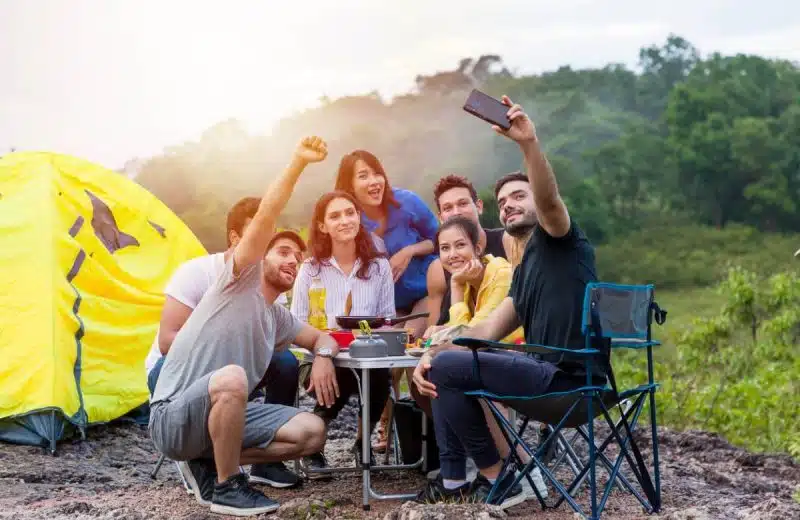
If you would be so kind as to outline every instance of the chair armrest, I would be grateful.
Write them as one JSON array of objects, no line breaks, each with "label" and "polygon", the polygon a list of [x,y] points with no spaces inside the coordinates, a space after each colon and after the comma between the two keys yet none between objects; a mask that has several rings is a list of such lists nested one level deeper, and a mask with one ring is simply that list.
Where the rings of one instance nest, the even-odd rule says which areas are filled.
[{"label": "chair armrest", "polygon": [[652,340],[651,341],[634,339],[613,339],[611,344],[612,348],[624,348],[636,350],[641,349],[648,347],[659,346],[662,344],[658,341]]},{"label": "chair armrest", "polygon": [[525,353],[537,353],[542,354],[561,353],[565,353],[589,357],[600,354],[600,351],[596,349],[581,349],[575,350],[566,348],[549,346],[536,344],[512,344],[467,337],[458,337],[453,340],[453,344],[466,347],[472,350],[476,350],[482,348],[488,348],[510,350]]}]

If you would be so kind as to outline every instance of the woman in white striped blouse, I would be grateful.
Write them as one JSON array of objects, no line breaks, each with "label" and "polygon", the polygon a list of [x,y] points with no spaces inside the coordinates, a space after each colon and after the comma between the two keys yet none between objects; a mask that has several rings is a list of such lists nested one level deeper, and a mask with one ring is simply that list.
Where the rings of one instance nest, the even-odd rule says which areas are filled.
[{"label": "woman in white striped blouse", "polygon": [[[313,278],[319,278],[326,291],[325,306],[328,328],[336,328],[335,316],[345,314],[346,297],[351,294],[351,315],[393,317],[395,313],[394,300],[394,283],[390,265],[384,254],[378,252],[370,234],[361,223],[361,212],[354,197],[346,192],[336,191],[323,195],[316,204],[309,230],[309,257],[301,266],[294,284],[291,311],[300,321],[309,321],[309,291]],[[332,408],[324,408],[317,404],[313,412],[328,423],[335,418],[351,396],[358,394],[357,380],[349,369],[337,369],[339,396]],[[371,422],[370,433],[379,418],[389,394],[389,370],[371,370],[370,379]],[[321,453],[306,458],[305,465],[320,468],[327,464]],[[360,463],[360,429],[352,451]]]}]

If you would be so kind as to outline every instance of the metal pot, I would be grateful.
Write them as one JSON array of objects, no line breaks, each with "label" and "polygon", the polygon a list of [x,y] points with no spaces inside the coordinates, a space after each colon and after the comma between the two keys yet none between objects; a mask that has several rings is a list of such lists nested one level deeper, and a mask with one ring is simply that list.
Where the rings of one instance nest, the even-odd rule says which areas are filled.
[{"label": "metal pot", "polygon": [[348,351],[351,358],[369,358],[386,357],[388,354],[388,347],[387,343],[383,338],[375,336],[373,332],[373,335],[362,335],[356,336],[349,346]]},{"label": "metal pot", "polygon": [[376,331],[372,331],[372,335],[382,338],[387,343],[388,349],[388,356],[401,356],[405,355],[406,346],[409,341],[409,333],[405,330],[378,330]]}]

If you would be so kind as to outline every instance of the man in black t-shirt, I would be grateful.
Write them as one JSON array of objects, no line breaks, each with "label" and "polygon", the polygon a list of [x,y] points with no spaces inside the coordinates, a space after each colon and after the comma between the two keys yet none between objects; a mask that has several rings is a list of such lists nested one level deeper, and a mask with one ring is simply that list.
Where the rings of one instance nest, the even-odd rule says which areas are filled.
[{"label": "man in black t-shirt", "polygon": [[[434,199],[436,203],[440,221],[444,222],[453,216],[461,216],[472,220],[479,226],[480,234],[479,246],[483,252],[498,257],[508,258],[503,244],[507,236],[503,228],[494,229],[481,228],[479,218],[483,211],[483,201],[479,198],[473,184],[463,176],[453,175],[448,175],[438,180],[434,187]],[[428,320],[429,326],[441,326],[449,321],[449,310],[451,305],[450,294],[450,273],[444,270],[438,257],[429,267],[427,273],[427,285],[430,316]]]},{"label": "man in black t-shirt", "polygon": [[[581,324],[583,296],[587,283],[596,280],[594,250],[583,233],[571,219],[560,195],[554,174],[540,146],[533,124],[521,108],[504,96],[502,101],[509,107],[508,116],[512,123],[508,132],[494,126],[495,131],[517,142],[523,154],[527,176],[508,176],[499,182],[496,191],[502,222],[507,232],[514,237],[530,235],[521,262],[515,271],[509,295],[485,320],[463,335],[497,341],[522,324],[527,342],[574,349],[582,348]],[[571,390],[584,384],[585,379],[572,373],[556,359],[540,359],[509,351],[483,351],[478,353],[483,387],[473,376],[473,354],[467,349],[449,343],[432,348],[424,354],[414,372],[413,381],[420,393],[432,397],[433,419],[441,466],[439,479],[430,482],[418,496],[421,501],[485,500],[494,482],[499,481],[495,496],[500,496],[514,483],[514,472],[501,473],[502,463],[497,447],[491,438],[481,406],[476,399],[465,395],[467,391],[483,389],[499,395],[537,395],[550,392]],[[525,499],[520,486],[514,486],[500,506],[504,508],[517,504]],[[474,482],[466,483],[466,456],[474,459],[479,471]]]}]

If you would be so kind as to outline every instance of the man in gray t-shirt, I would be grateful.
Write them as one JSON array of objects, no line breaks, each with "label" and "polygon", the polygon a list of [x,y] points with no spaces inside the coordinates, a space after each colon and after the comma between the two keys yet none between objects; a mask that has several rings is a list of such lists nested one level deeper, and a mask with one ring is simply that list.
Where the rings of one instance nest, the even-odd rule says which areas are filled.
[{"label": "man in gray t-shirt", "polygon": [[162,368],[152,399],[152,404],[172,400],[186,390],[197,381],[217,368],[235,365],[244,370],[248,385],[248,396],[260,381],[272,357],[275,345],[285,345],[296,337],[302,323],[293,317],[287,309],[279,304],[267,304],[261,289],[263,262],[249,267],[236,278],[233,273],[234,258],[232,254],[226,262],[223,272],[203,297],[176,337]]},{"label": "man in gray t-shirt", "polygon": [[240,241],[226,259],[224,271],[206,293],[175,337],[165,358],[151,401],[150,434],[157,450],[174,460],[187,460],[190,470],[186,476],[199,502],[210,504],[212,512],[242,516],[266,513],[278,508],[279,504],[251,488],[246,474],[239,472],[239,465],[296,459],[320,451],[326,440],[325,424],[317,416],[288,406],[266,403],[248,402],[248,396],[262,379],[277,345],[295,344],[315,352],[311,382],[322,405],[331,406],[338,394],[332,359],[339,351],[332,337],[294,319],[284,307],[274,303],[278,296],[292,286],[301,257],[301,246],[289,236],[274,233],[275,220],[284,207],[301,172],[308,163],[322,161],[327,154],[325,142],[312,136],[300,142],[289,168],[268,187],[255,215]]}]

